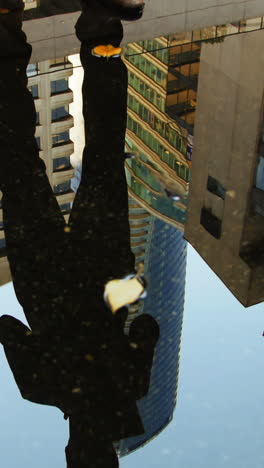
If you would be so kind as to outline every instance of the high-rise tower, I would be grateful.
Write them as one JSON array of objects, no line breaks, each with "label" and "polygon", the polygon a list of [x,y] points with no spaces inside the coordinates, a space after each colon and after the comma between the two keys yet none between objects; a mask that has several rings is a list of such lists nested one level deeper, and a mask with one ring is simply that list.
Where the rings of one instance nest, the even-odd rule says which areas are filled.
[{"label": "high-rise tower", "polygon": [[[148,295],[136,313],[148,313],[156,319],[160,327],[160,338],[156,347],[153,364],[149,392],[144,398],[138,401],[138,407],[146,432],[141,436],[128,438],[120,441],[118,449],[121,456],[125,455],[145,444],[162,431],[172,419],[176,404],[178,383],[181,339],[184,307],[186,263],[187,244],[181,232],[174,227],[155,217],[151,216],[149,220],[149,226],[148,233],[145,239],[144,272],[148,282]],[[128,318],[129,323],[135,316],[135,312],[132,308]]]},{"label": "high-rise tower", "polygon": [[207,45],[202,49],[198,93],[198,99],[194,135],[194,155],[187,220],[185,227],[185,237],[241,303],[246,307],[264,301],[264,177],[263,173],[264,161],[264,107],[263,103],[264,89],[263,73],[264,61],[262,52],[264,45],[264,30],[226,38],[224,43],[213,46]]},{"label": "high-rise tower", "polygon": [[[166,38],[157,38],[150,41],[144,41],[127,45],[125,53],[125,60],[129,73],[127,133],[126,137],[127,147],[136,153],[137,157],[127,161],[126,167],[128,176],[128,183],[130,191],[140,204],[152,212],[152,214],[182,230],[185,218],[186,204],[186,197],[188,193],[189,167],[185,156],[187,143],[182,135],[181,128],[169,116],[165,111],[166,106],[169,52]],[[166,194],[166,189],[175,196],[179,196],[179,200],[173,202]]]}]

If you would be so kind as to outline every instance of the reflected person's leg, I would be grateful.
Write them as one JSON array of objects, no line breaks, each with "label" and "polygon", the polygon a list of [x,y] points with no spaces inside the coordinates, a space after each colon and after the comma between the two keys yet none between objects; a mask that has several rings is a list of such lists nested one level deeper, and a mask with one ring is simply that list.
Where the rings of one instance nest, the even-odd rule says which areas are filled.
[{"label": "reflected person's leg", "polygon": [[[82,272],[87,271],[86,277],[88,282],[88,270],[93,268],[95,277],[100,281],[104,281],[108,278],[118,277],[134,271],[134,257],[130,248],[130,234],[128,214],[128,200],[127,187],[124,166],[124,146],[125,142],[127,94],[127,70],[121,58],[99,58],[92,55],[91,50],[98,45],[110,43],[117,47],[122,39],[122,26],[120,21],[115,20],[106,22],[103,28],[104,36],[97,35],[89,29],[91,20],[96,21],[97,17],[92,18],[92,10],[89,15],[87,11],[81,17],[76,26],[77,37],[82,40],[81,51],[81,61],[84,69],[83,94],[83,111],[85,123],[85,132],[86,144],[83,154],[82,176],[80,186],[75,199],[69,224],[71,228],[77,251],[77,255],[83,265]],[[101,20],[99,13],[98,24]]]},{"label": "reflected person's leg", "polygon": [[[64,220],[54,196],[46,174],[44,162],[39,158],[39,151],[34,137],[36,121],[36,113],[33,99],[27,88],[26,68],[31,54],[31,47],[26,41],[26,36],[21,30],[21,25],[12,24],[11,12],[8,24],[0,17],[0,100],[1,104],[0,113],[0,188],[3,194],[2,205],[7,254],[11,270],[17,297],[25,310],[30,326],[34,325],[34,312],[32,308],[32,303],[40,302],[51,285],[44,281],[44,275],[48,265],[51,272],[57,241],[64,228]],[[1,46],[4,42],[5,47]]]}]

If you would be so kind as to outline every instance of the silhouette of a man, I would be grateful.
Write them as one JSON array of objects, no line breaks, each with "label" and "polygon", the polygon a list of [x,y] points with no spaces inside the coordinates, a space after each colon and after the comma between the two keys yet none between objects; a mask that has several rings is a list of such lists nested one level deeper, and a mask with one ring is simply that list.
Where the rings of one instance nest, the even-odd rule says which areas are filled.
[{"label": "silhouette of a man", "polygon": [[159,334],[159,326],[149,315],[142,315],[133,321],[128,336],[124,334],[127,307],[109,308],[104,299],[105,284],[134,272],[134,257],[130,248],[127,190],[124,168],[124,143],[126,124],[127,70],[121,59],[120,44],[123,34],[120,18],[137,19],[142,13],[142,5],[129,5],[121,0],[88,0],[82,2],[83,11],[76,25],[76,33],[81,42],[81,59],[84,70],[83,95],[83,111],[85,123],[85,141],[81,181],[67,226],[52,190],[34,137],[36,122],[35,106],[27,85],[26,69],[31,55],[31,48],[22,29],[23,0],[0,0],[0,188],[3,193],[2,204],[7,253],[16,295],[23,308],[30,328],[6,314],[0,318],[0,339],[16,381],[23,397],[34,402],[53,405],[61,409],[70,422],[70,437],[66,452],[67,468],[98,467],[117,467],[119,462],[112,442],[144,432],[135,401],[147,394],[154,350]]}]

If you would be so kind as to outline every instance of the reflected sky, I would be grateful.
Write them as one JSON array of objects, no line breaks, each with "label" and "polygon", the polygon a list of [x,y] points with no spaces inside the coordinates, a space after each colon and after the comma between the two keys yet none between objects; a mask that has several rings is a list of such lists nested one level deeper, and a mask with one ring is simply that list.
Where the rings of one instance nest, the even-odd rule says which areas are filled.
[{"label": "reflected sky", "polygon": [[[94,0],[78,21],[77,36],[82,43],[81,56],[55,57],[28,66],[28,85],[37,111],[34,150],[46,164],[46,179],[43,162],[23,162],[35,129],[26,119],[18,132],[18,138],[9,150],[26,181],[25,187],[31,187],[30,170],[41,173],[42,180],[33,184],[32,229],[22,220],[17,232],[12,227],[29,201],[21,175],[17,176],[17,189],[9,200],[12,175],[10,163],[5,163],[1,182],[4,195],[0,243],[1,252],[0,277],[3,313],[16,317],[31,327],[34,337],[47,336],[57,326],[50,349],[56,366],[47,367],[57,383],[58,367],[71,380],[58,380],[59,395],[43,401],[29,397],[35,404],[22,399],[2,351],[2,409],[4,433],[1,443],[1,455],[7,467],[20,466],[65,466],[64,450],[69,437],[68,423],[62,419],[70,416],[72,434],[80,434],[72,422],[77,415],[98,413],[97,430],[112,419],[112,436],[106,431],[120,458],[120,465],[129,468],[136,463],[143,466],[256,467],[264,466],[261,444],[263,430],[262,391],[263,299],[264,284],[263,217],[264,161],[263,66],[263,18],[257,18],[198,29],[192,32],[142,40],[126,45],[122,57],[118,47],[123,35],[120,20],[108,20],[109,0],[100,6],[95,18],[107,25],[101,42],[90,32],[89,13],[98,7],[98,0]],[[142,301],[126,299],[114,310],[115,293],[104,293],[106,284],[120,280],[130,274],[149,295]],[[79,3],[65,6],[58,0],[51,3],[42,0],[26,7],[25,20],[79,11]],[[16,134],[16,106],[20,105],[19,97],[8,102],[2,91],[2,100],[9,110],[1,114],[1,138],[5,141],[8,131]],[[84,393],[84,388],[96,404],[90,412],[80,411],[81,403],[71,393]],[[84,371],[74,369],[71,358],[81,366],[84,349],[88,360],[95,360],[99,371],[91,364],[89,384]],[[52,188],[48,188],[49,211],[45,212],[42,199],[40,224],[36,228],[37,204],[46,189],[48,179]],[[84,341],[85,303],[91,304],[93,329]],[[133,322],[147,315],[152,321],[132,336]],[[34,312],[38,307],[45,318],[46,301],[53,312],[53,329],[48,317],[41,322]],[[48,230],[39,256],[37,238],[41,239],[41,226]],[[102,397],[105,383],[112,385],[113,399]],[[95,48],[100,43],[113,43],[115,53]],[[43,282],[40,274],[49,258],[49,275]],[[25,316],[9,283],[12,279]],[[69,351],[70,337],[74,337],[77,349]],[[135,358],[131,348],[142,350],[146,353]],[[4,60],[3,76],[9,73],[9,63]],[[81,434],[73,450],[85,443]],[[67,344],[59,350],[55,345],[56,339]],[[29,121],[33,113],[23,100]],[[83,78],[81,61],[85,71],[82,101],[81,86]],[[158,324],[158,341],[151,323]],[[89,426],[94,417],[90,416],[83,421]],[[123,19],[131,19],[127,12],[122,11]],[[7,86],[0,76],[2,90]]]},{"label": "reflected sky", "polygon": [[[224,466],[240,468],[261,467],[263,462],[262,444],[263,422],[262,395],[263,382],[262,371],[263,322],[261,305],[245,310],[232,296],[190,246],[187,259],[186,298],[184,317],[178,401],[173,420],[163,433],[143,448],[121,459],[121,466],[130,468],[136,464],[149,467],[162,465],[172,468],[176,462],[188,466],[210,467],[212,463],[219,468]],[[8,467],[15,468],[19,460],[22,466],[35,466],[36,460],[40,468],[44,467],[49,463],[61,468],[65,466],[63,451],[68,435],[68,429],[58,410],[37,405],[22,400],[1,350],[1,381],[5,383],[2,389],[2,415],[6,430],[1,439],[1,453],[4,460],[8,460]],[[3,303],[6,312],[21,318],[23,313],[17,302],[11,284],[2,288]],[[206,291],[208,301],[202,304],[200,298],[200,290]],[[33,443],[29,452],[27,444],[32,437]],[[15,452],[11,436],[15,438],[17,447]],[[44,449],[47,445],[51,448],[48,452]],[[27,422],[25,431],[25,418]]]}]

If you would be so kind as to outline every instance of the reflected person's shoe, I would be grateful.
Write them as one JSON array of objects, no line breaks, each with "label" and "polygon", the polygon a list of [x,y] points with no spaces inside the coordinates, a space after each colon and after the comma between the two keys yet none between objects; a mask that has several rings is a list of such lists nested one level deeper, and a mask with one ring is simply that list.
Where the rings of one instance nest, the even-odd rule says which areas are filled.
[{"label": "reflected person's shoe", "polygon": [[144,1],[140,0],[100,0],[102,4],[112,10],[121,20],[128,21],[136,21],[142,17],[145,5]]},{"label": "reflected person's shoe", "polygon": [[105,285],[104,298],[105,302],[111,310],[113,314],[122,307],[134,304],[138,301],[146,298],[147,294],[146,289],[146,281],[143,275],[139,274],[132,274],[120,279],[115,279],[110,281]]},{"label": "reflected person's shoe", "polygon": [[[105,8],[108,11],[109,17],[117,18],[121,20],[128,21],[135,21],[141,18],[143,14],[145,4],[143,0],[96,0],[98,4]],[[85,11],[85,5],[89,6],[92,0],[81,0],[82,8]]]},{"label": "reflected person's shoe", "polygon": [[24,2],[21,0],[0,0],[0,23],[8,29],[13,30],[21,29],[23,20],[24,6]]},{"label": "reflected person's shoe", "polygon": [[24,8],[24,4],[23,0],[0,0],[0,10],[2,9],[6,9],[12,11],[19,9]]},{"label": "reflected person's shoe", "polygon": [[106,59],[113,58],[118,58],[120,57],[122,52],[122,48],[120,47],[114,47],[113,45],[109,44],[107,45],[99,45],[93,48],[91,52],[92,54],[93,55],[100,58],[108,58]]}]

